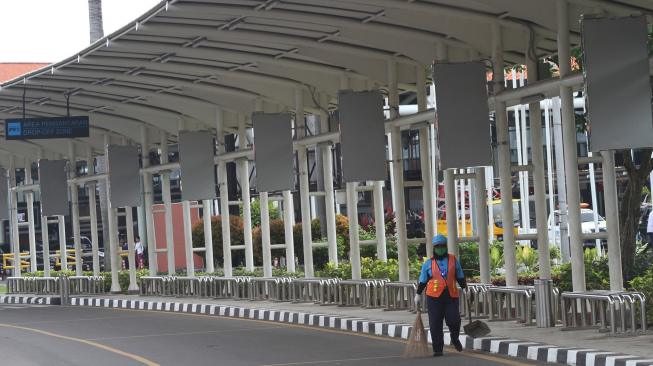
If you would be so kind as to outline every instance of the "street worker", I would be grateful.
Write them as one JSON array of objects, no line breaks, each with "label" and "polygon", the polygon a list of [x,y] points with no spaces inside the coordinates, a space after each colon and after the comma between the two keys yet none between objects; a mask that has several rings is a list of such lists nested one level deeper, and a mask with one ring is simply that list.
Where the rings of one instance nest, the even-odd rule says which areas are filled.
[{"label": "street worker", "polygon": [[428,311],[429,323],[434,358],[442,355],[444,343],[443,324],[443,319],[445,320],[450,332],[451,343],[459,353],[464,349],[459,339],[461,320],[459,309],[459,291],[456,282],[464,289],[466,288],[466,280],[460,263],[453,254],[449,254],[447,248],[447,238],[442,235],[437,235],[432,239],[433,251],[433,257],[426,260],[421,269],[415,302],[419,307],[422,301],[422,293],[426,288],[426,303]]}]

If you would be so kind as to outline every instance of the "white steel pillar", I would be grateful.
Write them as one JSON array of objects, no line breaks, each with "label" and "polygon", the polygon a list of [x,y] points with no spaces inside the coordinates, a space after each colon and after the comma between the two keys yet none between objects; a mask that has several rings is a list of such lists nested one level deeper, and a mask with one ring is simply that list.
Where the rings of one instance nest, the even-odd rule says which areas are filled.
[{"label": "white steel pillar", "polygon": [[43,261],[43,265],[44,277],[50,277],[50,247],[49,243],[48,220],[48,216],[41,216],[41,231],[42,243]]},{"label": "white steel pillar", "polygon": [[[506,286],[517,286],[517,277],[515,243],[513,227],[512,184],[511,164],[509,143],[508,121],[505,102],[500,101],[496,101],[495,106],[495,113],[497,140],[498,144],[497,149],[500,183],[503,230],[503,239],[506,279]],[[504,89],[504,77],[503,36],[500,23],[496,22],[492,26],[493,44],[493,71],[494,93],[496,94]]]},{"label": "white steel pillar", "polygon": [[[304,262],[305,277],[314,277],[312,245],[312,238],[311,231],[309,185],[307,152],[305,147],[299,146],[297,151],[298,157],[298,163],[299,175],[301,208],[302,226],[302,231]],[[303,89],[299,86],[295,91],[295,115],[296,119],[295,123],[296,127],[299,132],[298,137],[306,137],[306,123],[304,117],[304,112]]]},{"label": "white steel pillar", "polygon": [[[120,252],[121,250],[118,240],[117,208],[111,204],[110,193],[110,186],[109,179],[106,179],[106,188],[105,190],[107,206],[108,206],[107,215],[108,232],[109,242],[104,244],[105,250],[105,256],[108,251],[110,256],[111,270],[111,286],[110,291],[113,293],[121,293],[121,288],[119,282],[119,273],[121,266]],[[104,157],[107,159],[108,155],[108,144],[105,144],[105,152]],[[105,159],[105,164],[107,164],[107,160]]]},{"label": "white steel pillar", "polygon": [[[572,88],[561,84],[560,89],[564,153],[565,159],[565,180],[567,191],[568,214],[572,275],[572,285],[574,291],[586,291],[583,246],[581,231],[580,202],[576,130]],[[558,47],[560,78],[566,77],[571,71],[571,65],[569,33],[569,10],[567,0],[557,0],[558,37],[557,41]]]},{"label": "white steel pillar", "polygon": [[268,192],[260,192],[260,196],[261,226],[263,270],[264,277],[272,277],[272,267],[271,246],[270,229],[269,204]]},{"label": "white steel pillar", "polygon": [[10,211],[11,248],[14,257],[13,264],[13,276],[17,277],[21,277],[21,272],[22,268],[21,264],[18,221],[17,196],[17,192],[12,188],[16,187],[16,157],[12,155],[9,162],[9,183],[10,191],[11,213]]},{"label": "white steel pillar", "polygon": [[[154,197],[152,177],[152,173],[143,173],[141,177],[143,182],[143,200],[145,215],[145,224],[146,240],[148,255],[148,264],[149,274],[155,277],[158,273],[158,259],[153,211]],[[150,144],[149,146],[147,126],[141,125],[140,130],[141,138],[142,165],[144,169],[150,165],[149,154]]]},{"label": "white steel pillar", "polygon": [[296,271],[295,264],[294,239],[293,234],[293,226],[294,222],[293,217],[293,198],[290,191],[288,190],[283,191],[283,210],[284,232],[284,236],[286,247],[286,271],[293,273]]},{"label": "white steel pillar", "polygon": [[[540,279],[551,279],[551,266],[549,252],[549,243],[547,221],[547,212],[545,171],[542,138],[542,114],[539,101],[529,104],[529,115],[532,147],[531,152],[533,171],[533,178],[537,237],[539,261],[539,271]],[[537,60],[528,57],[526,58],[529,84],[537,81],[538,77],[537,70]],[[529,46],[535,47],[535,44]]]},{"label": "white steel pillar", "polygon": [[455,170],[447,169],[443,171],[444,178],[445,198],[446,215],[447,239],[448,252],[455,255],[458,255],[458,247],[457,243],[458,239],[458,222],[456,202]]},{"label": "white steel pillar", "polygon": [[[554,169],[553,168],[552,140],[551,121],[551,115],[550,111],[551,107],[551,101],[548,99],[544,101],[545,111],[545,136],[546,142],[547,170],[547,179],[549,196],[548,200],[549,214],[552,214],[555,210],[555,188],[553,182]],[[554,232],[553,238],[548,238],[549,242],[553,240],[554,247],[558,245],[555,233]]]},{"label": "white steel pillar", "polygon": [[[223,268],[225,277],[232,277],[232,268],[231,245],[230,227],[229,206],[227,173],[226,166],[226,162],[220,160],[218,164],[218,181],[220,200],[221,224],[222,232],[223,254]],[[218,143],[218,153],[221,154],[225,152],[224,137],[224,112],[219,107],[216,111],[216,139]]]},{"label": "white steel pillar", "polygon": [[360,248],[358,230],[358,191],[357,193],[358,182],[346,182],[347,206],[347,214],[349,221],[350,261],[351,265],[352,277],[353,280],[361,280],[361,269]]},{"label": "white steel pillar", "polygon": [[[403,170],[403,152],[400,128],[395,126],[391,131],[392,160],[394,167],[393,171],[394,183],[392,187],[392,191],[394,198],[396,217],[397,245],[399,268],[399,281],[405,282],[409,280],[409,263],[407,243],[406,222]],[[393,119],[399,116],[399,99],[397,81],[397,65],[396,60],[392,59],[387,61],[388,87],[388,102],[390,110],[390,118]]]},{"label": "white steel pillar", "polygon": [[[247,271],[254,271],[254,266],[251,219],[251,203],[249,177],[249,165],[248,158],[243,158],[237,161],[237,165],[239,170],[239,177],[240,183],[242,204],[243,208],[244,230],[245,258],[246,263],[245,264]],[[247,135],[246,131],[245,120],[243,116],[239,116],[238,139],[239,150],[244,150],[247,146]]]},{"label": "white steel pillar", "polygon": [[98,243],[98,234],[97,215],[96,192],[96,182],[91,182],[86,185],[88,191],[90,216],[91,234],[92,259],[93,267],[92,271],[94,276],[98,276],[100,273],[100,267]]},{"label": "white steel pillar", "polygon": [[374,209],[375,226],[377,245],[377,258],[383,261],[387,261],[387,247],[385,229],[384,202],[383,204],[383,181],[373,181],[373,187]]},{"label": "white steel pillar", "polygon": [[[28,227],[29,243],[30,259],[30,272],[37,272],[36,243],[34,204],[34,193],[32,190],[25,192],[26,196]],[[25,175],[24,184],[28,185],[33,183],[31,171],[31,160],[25,158]]]},{"label": "white steel pillar", "polygon": [[195,277],[195,272],[193,256],[192,230],[191,217],[191,202],[185,199],[182,203],[183,216],[184,236],[184,242],[186,265],[186,272],[188,277]]},{"label": "white steel pillar", "polygon": [[215,272],[215,260],[213,250],[213,240],[211,224],[212,220],[212,200],[202,200],[203,210],[203,223],[204,231],[205,253],[205,268],[206,272],[211,273]]},{"label": "white steel pillar", "polygon": [[[112,279],[110,292],[114,293],[121,293],[121,288],[119,282],[119,273],[121,266],[121,259],[120,255],[121,247],[119,246],[118,239],[117,210],[115,207],[108,207],[108,219],[109,243],[105,243],[105,250],[109,245],[111,248],[110,252],[111,258],[111,279]],[[109,195],[109,189],[105,191],[108,197]],[[110,202],[109,196],[106,200]]]},{"label": "white steel pillar", "polygon": [[486,167],[477,167],[475,170],[475,195],[474,193],[476,211],[475,215],[477,224],[476,228],[479,239],[479,258],[481,282],[483,284],[491,284],[491,271],[489,257],[489,243],[487,217],[486,180]]},{"label": "white steel pillar", "polygon": [[[83,275],[82,252],[81,248],[80,233],[79,208],[79,187],[75,184],[69,184],[69,186],[71,197],[71,221],[73,233],[74,252],[75,260],[75,271],[77,276]],[[68,147],[69,163],[68,178],[71,179],[76,177],[76,155],[75,146],[73,141],[69,141]]]},{"label": "white steel pillar", "polygon": [[601,154],[603,158],[603,177],[605,204],[606,218],[608,238],[608,260],[610,283],[610,289],[613,291],[623,291],[623,279],[620,242],[618,207],[614,155],[614,151],[602,151]]},{"label": "white steel pillar", "polygon": [[[337,266],[339,261],[338,257],[337,244],[335,202],[333,183],[333,168],[332,145],[328,144],[323,144],[320,148],[316,149],[316,153],[321,153],[322,159],[322,170],[324,191],[326,228],[328,248],[329,261]],[[320,133],[329,133],[329,115],[320,109]],[[328,108],[328,100],[326,94],[321,94],[321,103],[325,109]],[[348,77],[343,77],[344,81],[341,80],[341,84],[348,81]]]},{"label": "white steel pillar", "polygon": [[555,151],[555,158],[556,162],[555,166],[557,183],[557,194],[559,210],[559,223],[555,223],[559,229],[560,243],[562,262],[566,263],[570,262],[570,248],[568,230],[568,210],[565,171],[565,153],[563,144],[562,129],[562,122],[560,102],[560,98],[557,97],[552,99],[553,125],[553,135]]},{"label": "white steel pillar", "polygon": [[[46,216],[40,215],[41,219],[41,239],[42,243],[43,263],[44,277],[50,277],[50,246],[49,242],[48,221],[48,217]],[[37,161],[42,158],[42,151],[40,148],[37,152]]]},{"label": "white steel pillar", "polygon": [[136,276],[136,271],[135,248],[135,241],[133,223],[133,214],[132,207],[125,207],[126,233],[127,237],[128,249],[129,280],[128,293],[138,293],[139,289]]},{"label": "white steel pillar", "polygon": [[61,271],[68,270],[68,263],[66,242],[65,219],[63,215],[59,215],[61,216],[57,216],[58,222],[59,244],[60,251]]},{"label": "white steel pillar", "polygon": [[[433,214],[432,177],[431,166],[429,156],[429,134],[430,126],[426,126],[419,129],[420,163],[422,182],[422,190],[424,217],[424,222],[426,242],[425,246],[427,257],[432,257],[432,245],[430,245],[430,241],[434,236],[437,230],[436,221]],[[426,77],[424,68],[420,65],[416,65],[416,88],[418,112],[422,112],[426,110]]]},{"label": "white steel pillar", "polygon": [[[170,185],[170,171],[162,171],[160,175],[162,192],[162,198],[164,205],[165,235],[166,233],[166,244],[167,264],[168,274],[172,275],[176,272],[174,240],[171,196]],[[161,153],[160,162],[162,164],[168,164],[168,134],[164,131],[161,132],[160,155]]]}]

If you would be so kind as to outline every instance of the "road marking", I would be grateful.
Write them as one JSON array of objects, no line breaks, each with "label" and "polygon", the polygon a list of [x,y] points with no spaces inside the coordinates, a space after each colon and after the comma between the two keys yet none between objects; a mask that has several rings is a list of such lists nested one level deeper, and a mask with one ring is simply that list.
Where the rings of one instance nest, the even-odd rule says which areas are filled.
[{"label": "road marking", "polygon": [[226,333],[240,332],[255,331],[267,330],[272,329],[278,329],[282,327],[276,326],[274,327],[264,327],[248,328],[225,330],[206,331],[188,332],[164,333],[141,335],[123,336],[113,337],[91,338],[87,340],[96,341],[126,339],[146,338],[155,337],[177,336],[190,335],[194,335],[213,334],[217,333],[221,334]]},{"label": "road marking", "polygon": [[271,364],[259,365],[262,366],[285,366],[300,365],[323,364],[344,362],[351,361],[377,360],[388,359],[395,359],[402,358],[399,356],[386,356],[384,357],[378,357],[356,358],[343,359],[331,360],[321,360],[300,362],[284,363]]},{"label": "road marking", "polygon": [[[105,308],[105,309],[127,312],[146,312],[164,315],[176,315],[196,317],[231,320],[236,321],[245,321],[278,325],[291,328],[299,328],[343,335],[357,336],[380,341],[392,342],[406,344],[406,340],[386,337],[381,337],[373,335],[350,332],[344,332],[339,330],[309,326],[298,324],[284,323],[271,321],[243,318],[223,317],[219,317],[203,314],[198,314],[175,312],[165,312],[145,310]],[[457,356],[466,356],[510,366],[522,366],[529,363],[522,361],[515,361],[492,355],[488,355],[475,351],[470,351],[455,353],[451,352],[450,355]],[[455,349],[451,346],[445,346],[445,348],[453,351]],[[276,364],[275,366],[292,365],[296,364]],[[398,356],[392,356],[389,358],[401,358]]]},{"label": "road marking", "polygon": [[0,327],[23,330],[37,333],[48,336],[81,343],[101,349],[109,352],[114,353],[141,363],[148,366],[161,366],[157,363],[140,356],[123,351],[119,350],[115,348],[88,340],[71,337],[66,336],[45,331],[38,329],[19,326],[8,324],[1,324],[0,322]]}]

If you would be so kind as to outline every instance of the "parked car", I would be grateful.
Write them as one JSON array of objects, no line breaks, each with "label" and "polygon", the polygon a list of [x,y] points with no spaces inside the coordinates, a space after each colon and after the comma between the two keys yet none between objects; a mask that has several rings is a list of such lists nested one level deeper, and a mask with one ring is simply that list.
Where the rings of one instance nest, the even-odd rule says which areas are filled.
[{"label": "parked car", "polygon": [[[593,209],[583,208],[581,210],[581,232],[586,234],[595,232],[598,227],[598,232],[605,232],[607,229],[606,221],[603,217],[597,214],[597,220],[595,223],[594,213]],[[549,239],[553,242],[553,239],[560,236],[560,214],[559,210],[556,210],[549,215],[548,222]],[[582,243],[584,248],[596,248],[596,240],[586,240]],[[605,251],[607,248],[607,241],[602,239],[602,247]]]}]

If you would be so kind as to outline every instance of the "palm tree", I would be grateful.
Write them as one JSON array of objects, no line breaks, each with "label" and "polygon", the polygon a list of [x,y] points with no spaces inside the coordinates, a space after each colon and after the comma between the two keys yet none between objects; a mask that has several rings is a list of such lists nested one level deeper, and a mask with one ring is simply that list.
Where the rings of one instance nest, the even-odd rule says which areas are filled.
[{"label": "palm tree", "polygon": [[93,43],[104,36],[103,30],[102,11],[102,7],[101,0],[88,0],[89,14],[90,36],[90,43]]}]

